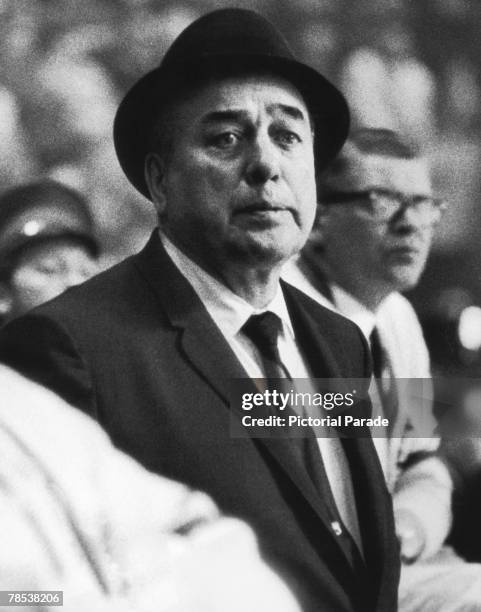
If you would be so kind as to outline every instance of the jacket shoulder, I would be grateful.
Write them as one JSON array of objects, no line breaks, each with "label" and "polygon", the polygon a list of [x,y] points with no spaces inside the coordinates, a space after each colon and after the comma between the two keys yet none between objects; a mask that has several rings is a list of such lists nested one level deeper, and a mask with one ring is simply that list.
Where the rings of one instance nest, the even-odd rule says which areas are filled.
[{"label": "jacket shoulder", "polygon": [[326,333],[332,332],[334,334],[346,335],[352,337],[358,337],[362,333],[356,324],[346,317],[323,305],[289,283],[283,281],[283,287],[305,310],[325,328]]},{"label": "jacket shoulder", "polygon": [[371,378],[371,363],[370,352],[363,334],[354,322],[322,305],[291,285],[283,282],[283,289],[288,300],[295,303],[298,309],[302,310],[304,314],[315,325],[311,325],[312,333],[320,333],[323,345],[329,347],[329,351],[336,360],[339,370],[347,378]]},{"label": "jacket shoulder", "polygon": [[110,268],[101,272],[80,285],[73,286],[57,297],[34,309],[30,312],[37,314],[51,314],[74,309],[74,311],[86,306],[91,302],[97,302],[107,299],[113,302],[120,291],[131,285],[137,275],[133,262],[135,255],[124,260]]}]

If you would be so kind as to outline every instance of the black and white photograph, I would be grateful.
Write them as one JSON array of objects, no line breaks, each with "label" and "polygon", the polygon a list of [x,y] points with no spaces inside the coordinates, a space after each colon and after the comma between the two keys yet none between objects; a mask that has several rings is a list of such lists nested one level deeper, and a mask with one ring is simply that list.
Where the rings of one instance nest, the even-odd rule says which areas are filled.
[{"label": "black and white photograph", "polygon": [[481,2],[471,0],[0,0],[0,609],[36,612],[415,612],[481,612]]}]

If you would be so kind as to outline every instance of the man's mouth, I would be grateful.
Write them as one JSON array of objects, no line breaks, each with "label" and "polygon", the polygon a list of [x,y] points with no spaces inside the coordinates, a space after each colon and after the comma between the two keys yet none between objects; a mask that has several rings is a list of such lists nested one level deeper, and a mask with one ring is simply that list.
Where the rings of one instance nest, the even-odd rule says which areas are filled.
[{"label": "man's mouth", "polygon": [[419,258],[422,254],[422,250],[420,247],[412,245],[402,245],[390,248],[389,250],[390,256],[399,261],[409,264],[417,262]]},{"label": "man's mouth", "polygon": [[391,248],[390,251],[393,253],[402,255],[403,254],[410,255],[408,254],[414,255],[418,254],[422,252],[422,248],[420,246],[414,245],[399,245]]},{"label": "man's mouth", "polygon": [[288,207],[277,205],[273,203],[263,202],[257,202],[245,206],[241,208],[236,211],[237,214],[258,215],[263,215],[267,216],[273,214],[285,212],[292,212]]}]

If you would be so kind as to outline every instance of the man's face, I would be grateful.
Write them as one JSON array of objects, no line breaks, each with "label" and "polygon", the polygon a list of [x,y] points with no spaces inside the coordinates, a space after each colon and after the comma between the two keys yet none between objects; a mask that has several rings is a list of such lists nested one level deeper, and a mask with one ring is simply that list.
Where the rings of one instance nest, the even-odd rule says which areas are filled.
[{"label": "man's face", "polygon": [[[348,203],[327,205],[323,209],[323,240],[328,261],[340,283],[348,288],[357,287],[361,282],[365,289],[383,293],[408,290],[416,285],[425,265],[431,244],[434,228],[426,219],[423,213],[412,208],[407,208],[385,221],[375,220],[361,203],[354,200]],[[339,191],[361,191],[377,188],[399,192],[409,196],[432,196],[432,188],[426,161],[419,159],[408,160],[389,157],[354,153],[355,157],[343,185],[339,185]]]},{"label": "man's face", "polygon": [[221,275],[225,266],[235,263],[252,267],[275,267],[300,250],[309,235],[315,213],[316,199],[312,133],[307,109],[301,96],[291,84],[279,78],[258,76],[229,79],[206,85],[189,99],[180,103],[173,113],[174,129],[173,147],[162,180],[165,203],[161,224],[164,232],[198,264]]},{"label": "man's face", "polygon": [[15,317],[55,297],[70,287],[85,281],[99,271],[97,264],[86,249],[79,243],[66,239],[56,239],[30,246],[21,254],[8,283],[10,306],[9,318]]}]

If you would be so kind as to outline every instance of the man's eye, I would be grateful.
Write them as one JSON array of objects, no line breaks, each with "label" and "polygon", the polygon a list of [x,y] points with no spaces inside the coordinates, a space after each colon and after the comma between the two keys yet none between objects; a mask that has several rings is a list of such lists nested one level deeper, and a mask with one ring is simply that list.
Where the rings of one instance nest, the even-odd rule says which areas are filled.
[{"label": "man's eye", "polygon": [[237,145],[240,140],[240,136],[232,132],[225,132],[212,136],[209,140],[211,145],[221,149],[226,149],[231,148]]},{"label": "man's eye", "polygon": [[275,138],[281,145],[286,146],[291,146],[301,142],[301,139],[299,135],[295,133],[288,130],[281,130],[276,133]]}]

